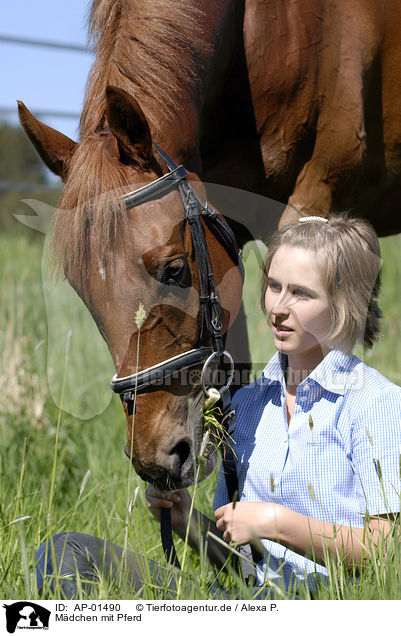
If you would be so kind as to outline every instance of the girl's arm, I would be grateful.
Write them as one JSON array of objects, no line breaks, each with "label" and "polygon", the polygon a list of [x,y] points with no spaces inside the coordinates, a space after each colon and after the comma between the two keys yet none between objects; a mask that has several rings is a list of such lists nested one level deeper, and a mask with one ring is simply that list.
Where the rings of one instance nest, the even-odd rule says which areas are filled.
[{"label": "girl's arm", "polygon": [[385,538],[391,533],[393,526],[389,515],[373,519],[364,528],[343,526],[308,517],[277,504],[260,502],[238,502],[233,510],[232,504],[225,505],[215,511],[217,522],[217,527],[223,534],[224,540],[239,543],[247,543],[258,538],[264,538],[281,543],[294,551],[323,564],[328,553],[340,556],[345,562],[349,566],[361,563],[362,558],[368,556],[372,543],[376,546],[380,538]]}]

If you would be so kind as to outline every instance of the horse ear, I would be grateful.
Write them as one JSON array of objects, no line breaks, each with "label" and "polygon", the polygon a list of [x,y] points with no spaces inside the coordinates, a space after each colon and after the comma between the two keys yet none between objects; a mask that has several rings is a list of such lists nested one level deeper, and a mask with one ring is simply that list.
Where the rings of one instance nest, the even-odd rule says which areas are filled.
[{"label": "horse ear", "polygon": [[36,149],[41,158],[51,171],[64,179],[66,178],[71,157],[75,150],[78,144],[63,134],[37,120],[20,100],[18,106],[20,121],[27,135]]},{"label": "horse ear", "polygon": [[125,163],[133,163],[144,169],[148,167],[152,154],[152,142],[150,129],[146,118],[142,110],[136,100],[128,93],[122,89],[110,86],[106,87],[106,98],[107,102],[106,113],[108,124],[117,141],[121,161]]}]

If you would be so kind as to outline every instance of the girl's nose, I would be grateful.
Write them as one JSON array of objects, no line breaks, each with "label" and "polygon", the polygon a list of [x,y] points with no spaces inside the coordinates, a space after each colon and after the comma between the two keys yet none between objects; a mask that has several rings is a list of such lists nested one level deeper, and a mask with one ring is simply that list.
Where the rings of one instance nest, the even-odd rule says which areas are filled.
[{"label": "girl's nose", "polygon": [[271,311],[270,315],[273,322],[275,321],[275,319],[279,317],[284,319],[288,317],[289,313],[289,311],[286,307],[282,306],[275,306]]},{"label": "girl's nose", "polygon": [[288,314],[291,306],[296,302],[296,298],[287,290],[283,290],[280,296],[272,307],[271,312],[277,315],[281,315]]}]

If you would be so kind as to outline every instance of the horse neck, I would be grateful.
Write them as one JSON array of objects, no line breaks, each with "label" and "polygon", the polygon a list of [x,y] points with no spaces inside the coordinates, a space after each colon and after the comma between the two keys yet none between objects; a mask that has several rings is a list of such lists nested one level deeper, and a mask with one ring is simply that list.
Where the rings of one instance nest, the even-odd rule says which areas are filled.
[{"label": "horse neck", "polygon": [[[91,135],[107,124],[105,117],[105,90],[107,85],[121,87],[136,98],[149,121],[153,138],[177,161],[198,172],[200,167],[200,159],[198,145],[201,112],[211,77],[216,81],[216,59],[223,74],[228,54],[221,55],[221,39],[227,27],[231,28],[233,9],[231,0],[220,1],[211,9],[209,0],[187,0],[187,4],[173,0],[119,0],[109,0],[109,8],[106,1],[95,0],[92,8],[91,25],[92,34],[95,40],[96,58],[88,80],[87,97],[81,119],[81,138]],[[108,19],[102,21],[101,10]],[[143,20],[144,16],[157,19]]]}]

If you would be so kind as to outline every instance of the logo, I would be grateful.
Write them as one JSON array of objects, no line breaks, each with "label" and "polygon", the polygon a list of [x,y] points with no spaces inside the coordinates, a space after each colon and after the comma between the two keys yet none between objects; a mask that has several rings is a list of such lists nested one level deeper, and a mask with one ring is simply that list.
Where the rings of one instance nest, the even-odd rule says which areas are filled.
[{"label": "logo", "polygon": [[51,612],[45,608],[35,603],[25,601],[21,601],[9,605],[5,604],[3,606],[6,611],[6,627],[8,632],[12,634],[14,633],[16,629],[48,629],[49,620]]}]

